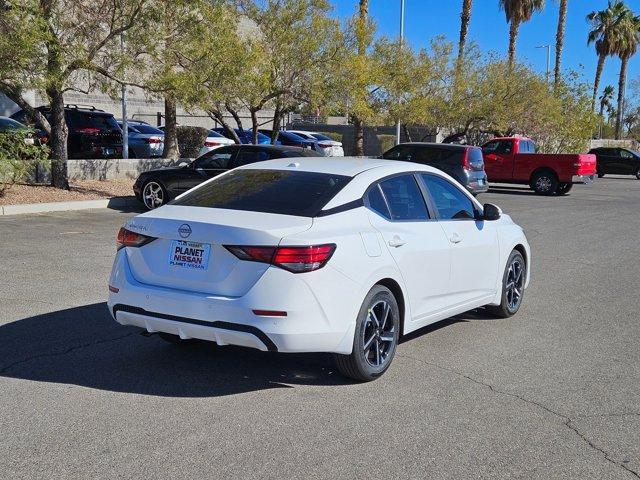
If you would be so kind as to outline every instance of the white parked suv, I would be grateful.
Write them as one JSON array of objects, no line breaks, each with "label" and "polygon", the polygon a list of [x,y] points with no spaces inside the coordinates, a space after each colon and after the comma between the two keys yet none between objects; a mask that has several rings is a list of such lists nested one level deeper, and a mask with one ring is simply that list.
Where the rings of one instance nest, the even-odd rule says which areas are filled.
[{"label": "white parked suv", "polygon": [[448,317],[485,305],[499,317],[508,317],[518,312],[529,278],[531,252],[523,230],[496,206],[479,204],[460,184],[436,168],[407,162],[351,158],[322,160],[308,158],[280,159],[246,165],[212,179],[177,197],[174,202],[128,220],[118,234],[118,249],[109,283],[109,309],[118,323],[141,327],[174,342],[197,339],[281,352],[335,352],[339,371],[359,381],[373,380],[385,372],[394,357],[400,336]]}]

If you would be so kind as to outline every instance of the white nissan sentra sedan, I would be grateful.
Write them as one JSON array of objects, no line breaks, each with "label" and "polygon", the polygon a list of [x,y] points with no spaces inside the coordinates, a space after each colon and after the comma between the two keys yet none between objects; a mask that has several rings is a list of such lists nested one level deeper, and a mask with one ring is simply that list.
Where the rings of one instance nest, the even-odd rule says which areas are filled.
[{"label": "white nissan sentra sedan", "polygon": [[117,236],[118,249],[109,283],[109,309],[117,322],[143,328],[173,342],[199,339],[277,352],[335,352],[339,370],[345,375],[363,382],[382,376],[392,362],[400,336],[440,320],[485,305],[496,315],[507,318],[518,311],[529,280],[530,248],[522,229],[492,204],[481,205],[451,177],[431,167],[407,162],[350,158],[288,158],[245,165],[210,180],[185,193],[167,205],[128,220]]}]

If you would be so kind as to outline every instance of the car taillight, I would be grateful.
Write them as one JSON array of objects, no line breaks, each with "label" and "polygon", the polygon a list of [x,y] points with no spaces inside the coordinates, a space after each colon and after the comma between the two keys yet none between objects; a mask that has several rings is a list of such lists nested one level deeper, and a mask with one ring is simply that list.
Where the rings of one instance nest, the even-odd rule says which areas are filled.
[{"label": "car taillight", "polygon": [[207,147],[214,147],[222,145],[222,144],[217,142],[211,141],[205,141],[204,146]]},{"label": "car taillight", "polygon": [[276,247],[254,246],[226,246],[224,247],[241,260],[261,262],[270,264],[294,273],[310,272],[321,268],[326,264],[333,254],[336,248],[336,244],[323,244],[325,245],[303,246],[282,246]]},{"label": "car taillight", "polygon": [[464,170],[472,170],[471,164],[469,158],[469,149],[467,148],[464,149],[463,159],[463,163],[462,165]]},{"label": "car taillight", "polygon": [[319,146],[322,148],[331,148],[334,146],[331,144],[327,144],[319,143]]},{"label": "car taillight", "polygon": [[101,130],[99,128],[89,127],[85,127],[81,128],[77,128],[75,131],[78,133],[86,134],[95,135],[99,134]]},{"label": "car taillight", "polygon": [[118,232],[117,237],[117,242],[118,248],[127,247],[139,247],[148,243],[156,238],[137,233],[126,229],[127,228],[122,227]]},{"label": "car taillight", "polygon": [[148,138],[144,139],[145,143],[152,144],[158,144],[162,143],[162,139],[158,138],[156,138],[150,137],[152,138]]}]

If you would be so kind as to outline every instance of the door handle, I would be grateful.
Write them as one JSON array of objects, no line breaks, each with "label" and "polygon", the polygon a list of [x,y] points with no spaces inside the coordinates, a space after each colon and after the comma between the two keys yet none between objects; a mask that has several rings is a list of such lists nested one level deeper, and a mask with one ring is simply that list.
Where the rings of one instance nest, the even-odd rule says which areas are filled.
[{"label": "door handle", "polygon": [[388,241],[388,245],[392,247],[399,247],[405,244],[406,243],[402,238],[397,235],[395,235],[392,239]]},{"label": "door handle", "polygon": [[459,233],[455,232],[450,236],[450,242],[455,244],[460,243],[463,239],[463,238]]}]

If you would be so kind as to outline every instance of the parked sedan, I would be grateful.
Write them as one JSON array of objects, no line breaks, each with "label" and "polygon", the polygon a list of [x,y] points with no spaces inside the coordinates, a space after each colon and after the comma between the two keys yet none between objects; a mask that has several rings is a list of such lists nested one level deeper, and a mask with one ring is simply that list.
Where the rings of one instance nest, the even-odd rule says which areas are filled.
[{"label": "parked sedan", "polygon": [[484,168],[483,154],[481,149],[475,146],[450,144],[413,142],[396,145],[381,156],[386,159],[414,162],[432,166],[441,170],[453,177],[469,191],[474,195],[488,191],[489,186]]},{"label": "parked sedan", "polygon": [[207,138],[206,138],[203,146],[199,152],[199,157],[211,151],[226,145],[232,145],[236,143],[232,140],[212,129],[209,129]]},{"label": "parked sedan", "polygon": [[[132,120],[127,120],[128,132],[128,138],[129,158],[152,158],[161,156],[164,149],[164,133],[163,131],[144,122]],[[118,125],[123,129],[123,125],[122,121],[118,121]]]},{"label": "parked sedan", "polygon": [[529,280],[530,248],[522,229],[492,204],[481,205],[451,177],[432,167],[406,162],[351,158],[319,161],[311,158],[288,158],[246,165],[211,180],[186,193],[171,204],[128,220],[118,234],[118,248],[109,282],[108,308],[116,322],[160,333],[160,337],[174,343],[197,339],[276,352],[332,352],[341,373],[360,382],[376,379],[388,369],[394,357],[400,336],[470,309],[485,306],[497,317],[512,317],[520,307]]},{"label": "parked sedan", "polygon": [[181,167],[173,168],[164,168],[141,173],[134,184],[133,188],[136,198],[143,203],[147,209],[153,209],[163,205],[174,198],[206,180],[239,166],[271,159],[299,157],[320,156],[315,152],[297,147],[292,147],[265,145],[240,145],[234,144],[215,149],[199,157],[190,163]]},{"label": "parked sedan", "polygon": [[589,153],[596,155],[597,163],[597,174],[600,179],[608,174],[635,175],[640,181],[640,153],[634,150],[625,148],[609,147],[601,147],[590,150]]},{"label": "parked sedan", "polygon": [[321,133],[317,132],[294,130],[289,130],[289,131],[309,140],[313,140],[317,141],[318,151],[325,156],[344,156],[344,150],[341,142],[336,141],[329,137]]}]

